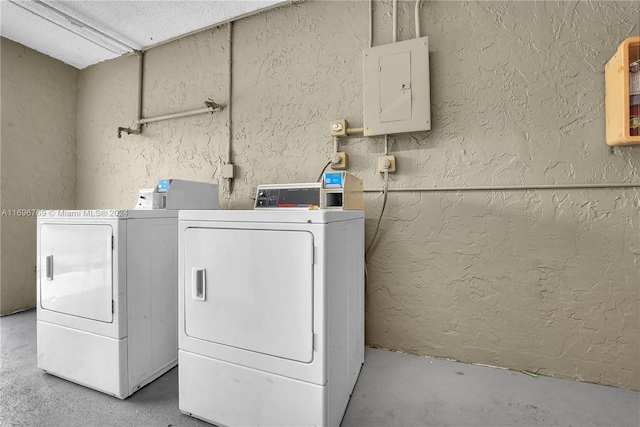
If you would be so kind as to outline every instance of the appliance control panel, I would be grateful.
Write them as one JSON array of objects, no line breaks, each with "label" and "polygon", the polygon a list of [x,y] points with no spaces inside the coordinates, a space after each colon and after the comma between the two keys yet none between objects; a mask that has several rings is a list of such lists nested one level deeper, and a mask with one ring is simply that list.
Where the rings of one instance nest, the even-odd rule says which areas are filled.
[{"label": "appliance control panel", "polygon": [[254,209],[281,209],[279,208],[317,209],[320,203],[320,183],[312,183],[308,184],[262,185],[258,186],[255,202]]}]

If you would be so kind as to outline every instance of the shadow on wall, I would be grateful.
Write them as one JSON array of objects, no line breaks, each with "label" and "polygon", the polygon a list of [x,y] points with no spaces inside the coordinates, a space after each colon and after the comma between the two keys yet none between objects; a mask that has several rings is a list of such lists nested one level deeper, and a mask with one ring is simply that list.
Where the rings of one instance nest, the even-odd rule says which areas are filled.
[{"label": "shadow on wall", "polygon": [[638,371],[640,341],[630,326],[638,323],[637,291],[634,287],[640,280],[640,273],[635,266],[640,260],[640,255],[634,252],[633,216],[639,199],[634,190],[621,190],[627,203],[621,203],[620,190],[560,191],[425,193],[408,197],[390,193],[388,211],[375,255],[368,263],[370,281],[367,286],[366,344],[386,348],[396,348],[413,353],[505,367],[573,378],[568,372],[575,372],[578,377],[605,384],[636,388],[627,372]]}]

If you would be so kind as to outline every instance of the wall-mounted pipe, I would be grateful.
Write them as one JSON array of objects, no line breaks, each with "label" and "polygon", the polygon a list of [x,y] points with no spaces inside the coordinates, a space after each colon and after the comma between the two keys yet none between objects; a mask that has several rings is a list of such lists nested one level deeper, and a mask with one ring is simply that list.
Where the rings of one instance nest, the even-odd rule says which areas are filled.
[{"label": "wall-mounted pipe", "polygon": [[371,48],[373,45],[373,0],[369,0],[368,3],[368,12],[369,32],[369,47]]},{"label": "wall-mounted pipe", "polygon": [[226,162],[228,164],[232,163],[232,122],[231,109],[232,89],[232,35],[233,25],[230,21],[228,24],[228,90],[228,107],[227,111],[228,129],[228,142]]},{"label": "wall-mounted pipe", "polygon": [[233,66],[232,62],[233,46],[233,22],[228,22],[228,80],[227,97],[228,101],[227,116],[227,144],[226,165],[231,165],[231,172],[230,176],[223,173],[223,177],[226,176],[225,180],[228,184],[228,194],[229,198],[233,190],[233,168],[234,170],[233,162],[232,143],[233,139],[232,128],[232,111],[231,100],[233,95],[232,90],[233,78]]},{"label": "wall-mounted pipe", "polygon": [[117,127],[117,137],[120,138],[123,132],[129,135],[139,135],[142,131],[142,125],[154,122],[183,117],[206,113],[211,113],[221,111],[224,107],[224,105],[218,104],[211,100],[205,101],[204,103],[207,107],[179,113],[168,114],[149,118],[142,118],[143,83],[144,53],[145,52],[139,51],[136,54],[138,58],[138,76],[137,99],[137,108],[136,119],[134,128]]},{"label": "wall-mounted pipe", "polygon": [[228,128],[228,139],[227,156],[226,160],[228,164],[232,163],[232,118],[231,101],[233,94],[232,95],[233,74],[232,76],[233,68],[232,58],[233,46],[232,42],[233,34],[233,23],[229,21],[228,28],[228,86],[227,90],[228,94],[228,108],[227,112]]},{"label": "wall-mounted pipe", "polygon": [[144,52],[140,51],[136,51],[135,53],[138,58],[138,72],[137,91],[136,124],[135,128],[126,127],[118,127],[117,132],[117,137],[121,138],[122,131],[129,135],[133,134],[138,136],[141,132],[141,127],[140,122],[142,115],[143,80]]},{"label": "wall-mounted pipe", "polygon": [[397,8],[398,4],[397,0],[393,0],[392,7],[392,29],[393,33],[392,36],[392,40],[394,43],[397,42],[397,31],[398,17]]},{"label": "wall-mounted pipe", "polygon": [[209,100],[205,102],[206,107],[194,110],[183,112],[163,115],[150,118],[142,118],[137,120],[137,126],[135,129],[119,127],[118,130],[118,136],[120,139],[122,131],[128,134],[141,134],[141,125],[166,120],[190,116],[207,113],[211,113],[221,111],[225,106]]},{"label": "wall-mounted pipe", "polygon": [[[522,185],[486,186],[453,187],[425,187],[403,188],[390,188],[385,191],[392,192],[460,192],[483,191],[525,191],[538,190],[585,189],[602,189],[625,188],[640,188],[640,183],[600,183],[588,184],[576,184]],[[379,193],[385,189],[370,189],[363,189],[364,192]]]},{"label": "wall-mounted pipe", "polygon": [[415,10],[414,14],[415,20],[415,37],[420,39],[421,35],[420,14],[420,4],[422,0],[416,0],[415,5]]},{"label": "wall-mounted pipe", "polygon": [[206,107],[194,110],[184,112],[169,114],[164,115],[150,118],[143,118],[138,120],[138,124],[144,124],[177,118],[185,117],[195,115],[207,113],[211,113],[220,111],[224,109],[224,105],[217,104],[212,101],[205,101]]},{"label": "wall-mounted pipe", "polygon": [[[136,119],[138,124],[142,117],[142,111],[143,89],[143,78],[144,72],[143,74],[144,64],[144,52],[141,51],[137,53],[138,59],[138,80],[137,115]],[[137,125],[138,129],[141,126]]]}]

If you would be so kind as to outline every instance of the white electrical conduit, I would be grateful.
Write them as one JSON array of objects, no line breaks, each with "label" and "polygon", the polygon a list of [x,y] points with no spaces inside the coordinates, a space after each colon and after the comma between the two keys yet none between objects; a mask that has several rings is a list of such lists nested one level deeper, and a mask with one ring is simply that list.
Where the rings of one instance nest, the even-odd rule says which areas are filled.
[{"label": "white electrical conduit", "polygon": [[[232,164],[232,113],[231,109],[232,89],[232,40],[233,22],[228,22],[228,71],[227,112],[227,129],[228,133],[227,137],[228,141],[227,145],[226,164]],[[233,188],[233,179],[229,178],[224,180],[228,183],[228,198],[230,198]]]},{"label": "white electrical conduit", "polygon": [[398,17],[397,10],[398,0],[393,0],[392,7],[392,27],[393,35],[392,39],[394,43],[397,42],[397,27],[398,21],[397,23]]},{"label": "white electrical conduit", "polygon": [[369,0],[368,2],[369,10],[369,47],[370,49],[373,45],[373,0]]},{"label": "white electrical conduit", "polygon": [[[602,189],[625,188],[640,188],[640,183],[613,183],[591,184],[569,184],[547,185],[529,185],[493,186],[459,187],[436,187],[414,188],[388,188],[388,172],[385,170],[384,185],[382,189],[364,189],[363,192],[368,193],[383,193],[383,203],[373,236],[365,252],[365,262],[371,253],[374,244],[379,230],[381,220],[386,206],[387,198],[389,192],[455,192],[478,191],[506,191],[529,190],[548,190],[571,189]],[[385,155],[387,147],[387,137],[385,134]]]},{"label": "white electrical conduit", "polygon": [[420,22],[420,4],[422,0],[416,0],[415,5],[415,14],[414,12],[415,20],[415,34],[416,38],[420,38],[421,31]]},{"label": "white electrical conduit", "polygon": [[143,88],[143,76],[144,56],[144,52],[140,51],[136,53],[138,57],[138,85],[137,112],[136,123],[137,125],[136,129],[139,133],[140,128],[139,124],[142,117],[142,110]]},{"label": "white electrical conduit", "polygon": [[216,106],[207,106],[207,107],[189,111],[178,113],[169,114],[155,117],[139,119],[138,122],[140,124],[144,124],[166,120],[190,116],[207,113],[211,113],[219,111],[223,108],[216,104]]},{"label": "white electrical conduit", "polygon": [[228,22],[228,84],[227,109],[228,131],[228,148],[227,152],[226,163],[228,164],[232,163],[232,119],[231,110],[232,88],[232,22]]},{"label": "white electrical conduit", "polygon": [[363,192],[378,193],[383,191],[390,192],[458,192],[481,191],[518,191],[541,190],[579,189],[639,188],[640,188],[640,183],[603,183],[599,184],[568,184],[546,185],[516,185],[494,186],[447,187],[427,187],[405,188],[400,188],[364,189]]},{"label": "white electrical conduit", "polygon": [[144,57],[144,52],[138,50],[136,54],[138,57],[138,87],[137,100],[136,125],[135,129],[119,127],[118,130],[118,138],[120,138],[122,131],[129,135],[137,135],[141,134],[141,126],[150,123],[166,120],[196,115],[200,114],[217,112],[222,110],[225,107],[212,101],[205,101],[206,107],[194,110],[178,113],[169,114],[148,118],[142,118],[143,81]]},{"label": "white electrical conduit", "polygon": [[144,52],[140,51],[136,51],[135,53],[138,58],[138,71],[137,94],[136,118],[135,123],[136,125],[134,129],[130,128],[118,127],[117,132],[117,137],[120,138],[123,131],[128,135],[137,135],[141,134],[141,126],[140,122],[142,114],[143,76],[143,70]]}]

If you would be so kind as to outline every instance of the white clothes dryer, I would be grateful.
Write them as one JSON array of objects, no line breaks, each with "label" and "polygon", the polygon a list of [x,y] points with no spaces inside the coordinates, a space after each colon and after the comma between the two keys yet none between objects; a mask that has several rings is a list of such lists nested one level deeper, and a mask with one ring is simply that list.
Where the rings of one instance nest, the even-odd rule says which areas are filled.
[{"label": "white clothes dryer", "polygon": [[177,210],[80,210],[74,211],[47,211],[37,222],[37,366],[49,373],[122,399],[127,397],[177,364]]},{"label": "white clothes dryer", "polygon": [[285,426],[324,425],[336,426],[340,424],[364,360],[364,211],[268,211],[181,211],[179,215],[179,405],[182,412],[217,425]]}]

